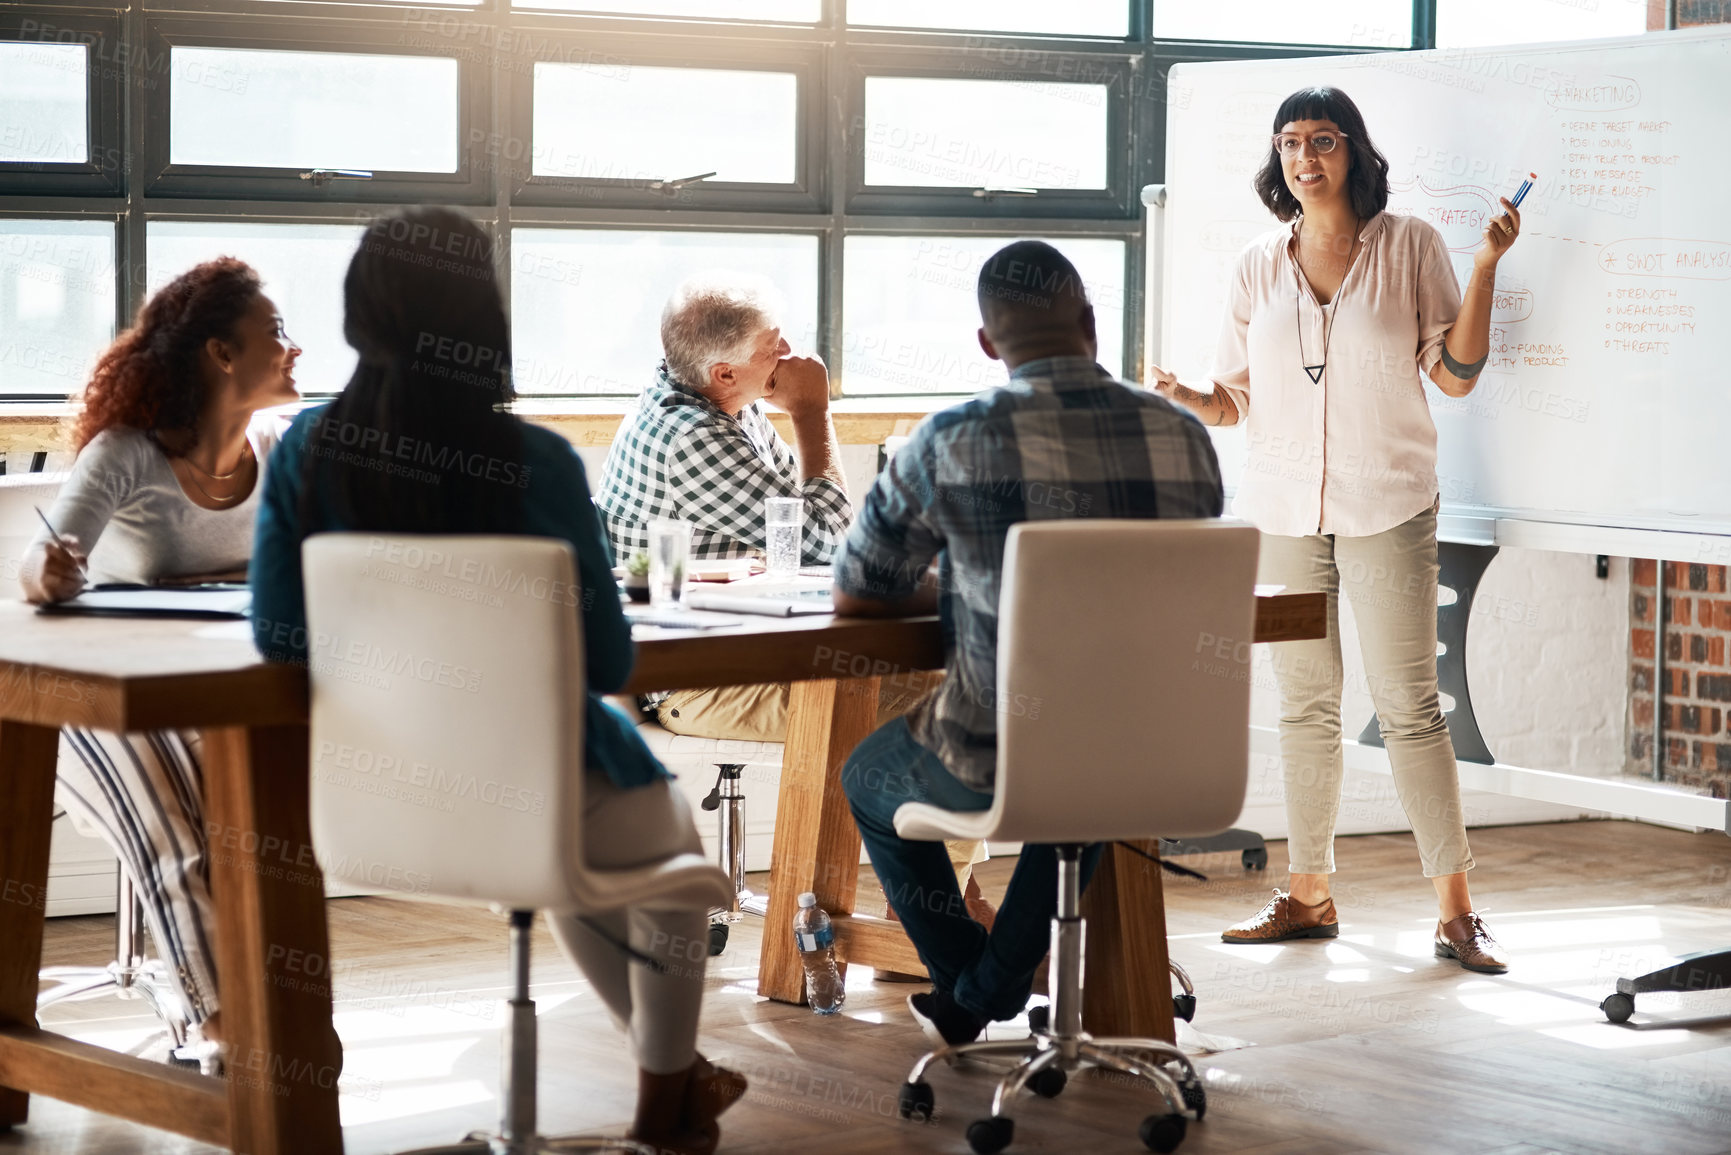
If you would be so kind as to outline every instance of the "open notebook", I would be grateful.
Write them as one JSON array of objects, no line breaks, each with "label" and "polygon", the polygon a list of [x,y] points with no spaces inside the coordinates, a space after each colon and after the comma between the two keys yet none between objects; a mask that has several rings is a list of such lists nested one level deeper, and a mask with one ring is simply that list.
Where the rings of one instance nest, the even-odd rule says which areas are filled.
[{"label": "open notebook", "polygon": [[250,614],[251,594],[246,586],[223,585],[187,589],[147,588],[97,589],[87,590],[67,601],[40,606],[38,612],[52,614],[143,617],[246,619]]}]

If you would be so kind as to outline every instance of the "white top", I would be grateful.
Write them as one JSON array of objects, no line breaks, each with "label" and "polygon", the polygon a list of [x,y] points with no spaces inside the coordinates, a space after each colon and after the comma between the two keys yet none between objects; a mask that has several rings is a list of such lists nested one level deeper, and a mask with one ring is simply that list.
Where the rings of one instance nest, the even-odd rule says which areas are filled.
[{"label": "white top", "polygon": [[[1421,378],[1440,359],[1444,338],[1460,312],[1460,289],[1440,233],[1420,219],[1384,212],[1364,223],[1360,252],[1330,304],[1321,306],[1290,251],[1297,221],[1254,239],[1239,259],[1210,377],[1232,398],[1247,421],[1248,462],[1233,503],[1234,512],[1267,533],[1290,536],[1324,533],[1363,537],[1389,530],[1433,506],[1437,497],[1437,437]],[[1305,366],[1324,365],[1319,382],[1312,381]]]},{"label": "white top", "polygon": [[[153,583],[162,578],[244,569],[251,558],[255,517],[263,493],[267,458],[281,436],[282,418],[258,414],[246,433],[260,467],[248,498],[225,510],[209,510],[196,505],[184,492],[163,451],[137,429],[113,426],[94,437],[78,456],[47,517],[61,535],[75,534],[89,557],[89,583]],[[32,546],[48,539],[46,530],[40,530]]]}]

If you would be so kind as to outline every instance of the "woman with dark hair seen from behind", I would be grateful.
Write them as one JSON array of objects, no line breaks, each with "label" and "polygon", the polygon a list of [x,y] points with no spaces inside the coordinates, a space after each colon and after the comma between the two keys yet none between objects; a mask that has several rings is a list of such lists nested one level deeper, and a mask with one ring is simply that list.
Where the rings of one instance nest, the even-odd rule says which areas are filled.
[{"label": "woman with dark hair seen from behind", "polygon": [[[131,327],[102,355],[84,392],[74,439],[78,457],[48,516],[64,545],[40,531],[26,555],[20,576],[27,601],[38,604],[68,600],[91,583],[176,584],[245,576],[267,460],[276,443],[278,421],[257,411],[297,400],[293,371],[301,350],[286,336],[282,320],[252,267],[227,256],[195,266],[153,294]],[[185,1000],[180,1009],[195,1043],[217,1038],[217,1001],[198,738],[194,732],[107,733],[69,726],[63,733],[60,794],[98,827],[119,856],[145,909],[147,925]]]},{"label": "woman with dark hair seen from behind", "polygon": [[1463,295],[1440,234],[1418,218],[1388,213],[1388,163],[1373,145],[1360,112],[1344,92],[1327,87],[1302,89],[1285,99],[1273,118],[1270,150],[1254,184],[1265,205],[1284,225],[1251,242],[1239,259],[1207,392],[1188,388],[1158,369],[1153,387],[1212,425],[1249,424],[1249,460],[1233,508],[1264,532],[1260,580],[1329,595],[1328,638],[1277,645],[1275,663],[1281,702],[1280,738],[1289,824],[1290,891],[1278,891],[1259,914],[1223,933],[1226,942],[1255,943],[1338,936],[1340,926],[1328,888],[1342,777],[1342,675],[1337,609],[1342,591],[1353,603],[1368,680],[1399,796],[1440,903],[1433,953],[1477,972],[1502,973],[1508,959],[1472,906],[1465,873],[1473,866],[1459,801],[1458,769],[1439,699],[1437,672],[1437,438],[1423,387],[1426,375],[1448,397],[1464,397],[1475,387],[1489,350],[1489,326],[1496,267],[1518,236],[1521,214],[1504,198],[1504,213],[1486,221]]},{"label": "woman with dark hair seen from behind", "polygon": [[[252,574],[255,640],[271,660],[307,660],[301,542],[319,532],[524,534],[567,541],[575,551],[581,588],[601,595],[581,599],[588,693],[584,731],[589,767],[583,784],[585,852],[596,867],[634,867],[702,848],[688,808],[629,720],[598,696],[622,688],[634,663],[628,625],[615,595],[611,557],[579,458],[564,439],[512,416],[508,326],[486,235],[468,217],[450,209],[414,208],[375,220],[362,239],[345,280],[345,336],[361,355],[354,376],[334,402],[302,414],[284,438],[262,511]],[[570,913],[549,914],[556,939],[585,973],[632,1042],[640,1074],[634,1137],[675,1155],[708,1155],[718,1142],[717,1118],[746,1088],[743,1077],[708,1063],[695,1051],[703,972],[670,944],[706,940],[706,908],[662,913],[631,909],[582,921]],[[359,428],[392,443],[440,446],[443,459],[485,460],[518,466],[476,476],[454,467],[427,478],[420,471],[392,470],[378,440],[344,436]],[[466,352],[461,369],[427,352],[428,337]],[[632,965],[617,943],[627,941],[636,953],[668,963],[663,974]]]}]

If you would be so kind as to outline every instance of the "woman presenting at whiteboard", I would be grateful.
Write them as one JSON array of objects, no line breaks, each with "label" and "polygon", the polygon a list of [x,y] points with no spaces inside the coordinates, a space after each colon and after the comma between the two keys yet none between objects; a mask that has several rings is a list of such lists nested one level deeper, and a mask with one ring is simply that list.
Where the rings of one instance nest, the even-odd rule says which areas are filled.
[{"label": "woman presenting at whiteboard", "polygon": [[1486,360],[1495,266],[1519,235],[1520,213],[1511,205],[1487,224],[1463,295],[1439,233],[1423,220],[1386,212],[1388,162],[1373,145],[1359,110],[1343,92],[1327,87],[1303,89],[1285,99],[1274,118],[1271,147],[1254,183],[1263,202],[1284,225],[1253,241],[1238,259],[1208,393],[1188,388],[1164,370],[1154,370],[1154,388],[1214,426],[1247,422],[1249,457],[1233,508],[1263,531],[1260,581],[1328,594],[1328,638],[1274,646],[1281,710],[1280,740],[1289,824],[1290,888],[1222,935],[1226,942],[1259,943],[1339,935],[1329,884],[1342,777],[1342,672],[1338,625],[1338,596],[1352,601],[1367,675],[1398,793],[1440,904],[1434,952],[1476,972],[1506,971],[1507,957],[1472,906],[1465,874],[1473,865],[1459,802],[1458,772],[1438,693],[1436,665],[1438,583],[1436,437],[1423,386],[1425,375],[1450,398],[1470,393]]}]

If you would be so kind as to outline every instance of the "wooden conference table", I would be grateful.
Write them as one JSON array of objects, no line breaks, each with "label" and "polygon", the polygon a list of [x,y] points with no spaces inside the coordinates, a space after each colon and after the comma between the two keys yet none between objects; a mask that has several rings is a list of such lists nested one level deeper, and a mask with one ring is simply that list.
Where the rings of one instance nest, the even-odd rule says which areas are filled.
[{"label": "wooden conference table", "polygon": [[[308,809],[308,690],[303,670],[261,663],[244,622],[42,617],[20,603],[0,602],[0,1130],[23,1121],[33,1092],[254,1155],[322,1155],[342,1151],[337,1085],[342,1049],[332,1026],[328,963],[329,952],[322,877],[312,856]],[[228,1070],[220,1081],[41,1031],[35,1020],[59,730],[65,724],[117,731],[188,727],[204,731],[205,811]],[[843,760],[874,725],[880,676],[942,666],[942,639],[934,618],[882,621],[816,616],[789,620],[762,618],[733,629],[643,637],[629,692],[777,681],[794,681],[758,990],[770,998],[797,1003],[803,976],[788,933],[799,891],[814,890],[835,921],[840,956],[847,962],[918,972],[918,958],[897,924],[853,913],[860,843],[838,781]],[[1160,875],[1152,863],[1115,847],[1097,873],[1084,905],[1092,924],[1087,976],[1092,1030],[1173,1038]],[[1259,597],[1256,641],[1321,637],[1326,624],[1322,594]]]}]

